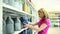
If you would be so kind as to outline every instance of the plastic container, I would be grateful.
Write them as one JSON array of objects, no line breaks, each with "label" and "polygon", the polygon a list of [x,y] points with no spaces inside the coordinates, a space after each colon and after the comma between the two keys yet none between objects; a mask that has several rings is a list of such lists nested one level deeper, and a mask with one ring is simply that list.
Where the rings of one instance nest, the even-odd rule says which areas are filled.
[{"label": "plastic container", "polygon": [[8,0],[3,0],[4,3],[8,4]]},{"label": "plastic container", "polygon": [[18,17],[15,19],[15,31],[20,31],[21,29],[21,23]]},{"label": "plastic container", "polygon": [[4,19],[3,22],[3,34],[6,34],[6,23]]},{"label": "plastic container", "polygon": [[7,25],[6,23],[7,34],[12,34],[14,31],[14,23],[12,19],[10,18],[12,17],[8,17],[6,21]]},{"label": "plastic container", "polygon": [[21,0],[14,0],[14,7],[16,7],[18,9],[22,10],[22,4]]},{"label": "plastic container", "polygon": [[8,0],[8,4],[12,6],[14,6],[14,0]]}]

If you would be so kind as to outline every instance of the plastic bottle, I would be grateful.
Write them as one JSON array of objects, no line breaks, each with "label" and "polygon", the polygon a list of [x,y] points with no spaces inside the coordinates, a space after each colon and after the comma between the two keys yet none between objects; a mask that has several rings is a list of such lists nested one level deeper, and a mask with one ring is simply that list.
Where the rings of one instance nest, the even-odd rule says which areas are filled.
[{"label": "plastic bottle", "polygon": [[14,31],[14,23],[12,19],[10,18],[12,17],[8,17],[6,21],[7,25],[6,23],[7,34],[12,34]]},{"label": "plastic bottle", "polygon": [[8,4],[12,6],[14,6],[14,0],[8,0]]},{"label": "plastic bottle", "polygon": [[6,34],[6,23],[4,19],[3,22],[3,34]]},{"label": "plastic bottle", "polygon": [[18,17],[17,17],[15,21],[15,30],[17,31],[21,30],[21,23]]},{"label": "plastic bottle", "polygon": [[3,0],[4,3],[8,4],[8,0]]}]

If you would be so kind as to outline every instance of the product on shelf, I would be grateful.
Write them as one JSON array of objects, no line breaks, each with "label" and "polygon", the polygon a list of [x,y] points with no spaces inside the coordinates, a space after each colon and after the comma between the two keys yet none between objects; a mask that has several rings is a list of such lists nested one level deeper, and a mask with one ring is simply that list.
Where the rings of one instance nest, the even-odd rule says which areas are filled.
[{"label": "product on shelf", "polygon": [[23,7],[23,11],[28,12],[26,13],[32,14],[32,8],[30,4],[29,4],[27,0],[24,0]]},{"label": "product on shelf", "polygon": [[15,28],[14,26],[15,31],[20,31],[21,29],[21,23],[18,17],[14,19],[16,20],[14,22]]},{"label": "product on shelf", "polygon": [[3,21],[3,34],[7,34],[6,31],[6,23],[4,19]]},{"label": "product on shelf", "polygon": [[12,6],[14,6],[14,0],[8,0],[8,4]]},{"label": "product on shelf", "polygon": [[8,0],[3,0],[4,3],[8,4]]},{"label": "product on shelf", "polygon": [[27,4],[25,4],[25,5],[25,9],[24,7],[25,11],[26,13],[28,8]]},{"label": "product on shelf", "polygon": [[23,34],[30,34],[29,31],[30,30],[25,30],[24,29]]},{"label": "product on shelf", "polygon": [[14,7],[15,7],[21,10],[22,9],[22,5],[21,0],[14,0]]},{"label": "product on shelf", "polygon": [[[25,24],[29,24],[27,23],[29,22],[27,18],[23,17],[20,18],[21,22],[25,25]],[[21,33],[24,34],[30,34],[30,31],[32,31],[28,29],[26,30],[25,30]]]},{"label": "product on shelf", "polygon": [[20,19],[23,24],[28,24],[28,20],[23,17],[20,18]]},{"label": "product on shelf", "polygon": [[9,16],[6,21],[6,24],[7,34],[12,34],[14,31],[14,23],[10,16]]},{"label": "product on shelf", "polygon": [[31,14],[30,13],[30,5],[28,3],[27,9],[27,13]]},{"label": "product on shelf", "polygon": [[32,14],[32,7],[30,5],[30,14]]},{"label": "product on shelf", "polygon": [[4,3],[14,7],[21,10],[22,12],[22,0],[3,0]]}]

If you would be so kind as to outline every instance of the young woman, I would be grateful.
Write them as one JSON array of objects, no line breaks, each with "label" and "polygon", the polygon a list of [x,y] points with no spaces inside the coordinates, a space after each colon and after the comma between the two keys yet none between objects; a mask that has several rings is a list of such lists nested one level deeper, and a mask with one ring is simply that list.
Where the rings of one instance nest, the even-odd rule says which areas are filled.
[{"label": "young woman", "polygon": [[[38,34],[47,34],[47,32],[50,26],[50,20],[47,12],[42,8],[43,9],[38,10],[38,14],[40,18],[39,22],[37,22],[33,24],[26,24],[25,26],[26,28],[30,28],[34,30],[38,31]],[[34,27],[34,25],[38,25],[38,29],[37,27]]]}]

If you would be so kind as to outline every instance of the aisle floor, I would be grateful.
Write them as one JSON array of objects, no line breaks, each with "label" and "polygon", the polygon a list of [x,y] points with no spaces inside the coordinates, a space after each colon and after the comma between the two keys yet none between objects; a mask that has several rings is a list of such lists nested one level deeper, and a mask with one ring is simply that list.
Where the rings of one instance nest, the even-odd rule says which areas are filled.
[{"label": "aisle floor", "polygon": [[48,34],[60,34],[60,28],[56,27],[50,27],[49,32],[48,30]]}]

